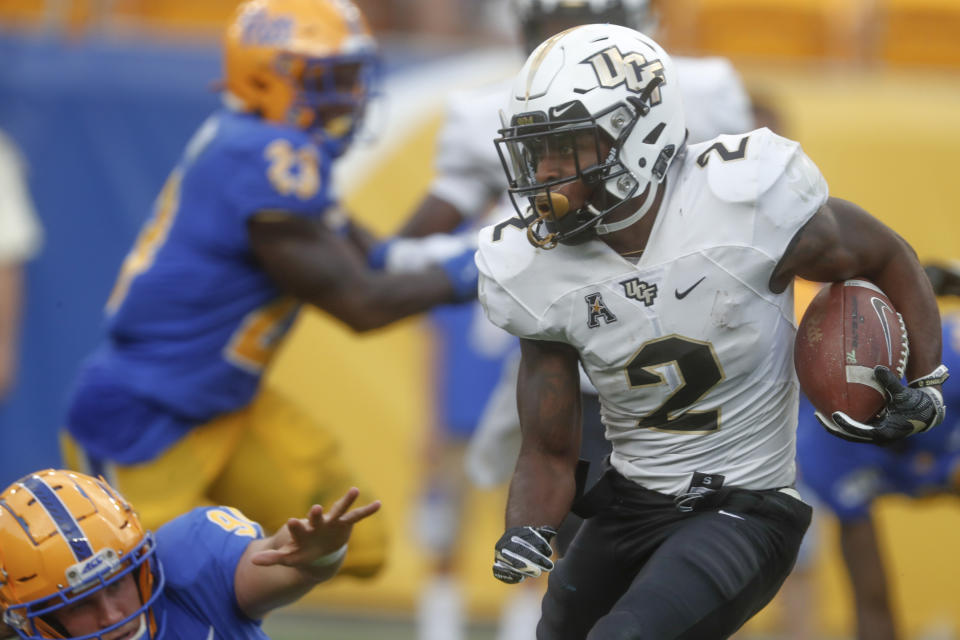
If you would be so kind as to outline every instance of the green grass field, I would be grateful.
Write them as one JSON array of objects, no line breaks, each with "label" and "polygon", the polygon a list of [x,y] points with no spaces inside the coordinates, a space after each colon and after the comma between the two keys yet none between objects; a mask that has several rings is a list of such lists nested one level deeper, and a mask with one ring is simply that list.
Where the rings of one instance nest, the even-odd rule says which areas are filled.
[{"label": "green grass field", "polygon": [[[274,640],[418,640],[413,619],[409,617],[377,615],[363,617],[339,615],[335,613],[298,610],[274,613],[264,624],[264,630]],[[494,622],[479,623],[475,622],[470,627],[465,640],[494,640],[496,636],[496,627]],[[735,640],[783,640],[779,637],[740,633],[735,636]]]},{"label": "green grass field", "polygon": [[[281,612],[270,616],[264,623],[265,632],[274,640],[316,640],[320,638],[327,640],[416,640],[416,632],[413,620],[407,617],[374,616],[368,617],[348,617],[329,613]],[[496,632],[495,626],[491,624],[472,624],[465,640],[494,640]]]}]

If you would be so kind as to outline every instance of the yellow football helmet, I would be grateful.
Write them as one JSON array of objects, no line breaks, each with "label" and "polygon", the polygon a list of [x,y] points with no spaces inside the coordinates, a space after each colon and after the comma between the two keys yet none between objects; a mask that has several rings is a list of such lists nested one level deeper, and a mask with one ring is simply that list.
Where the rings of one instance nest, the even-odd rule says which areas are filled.
[{"label": "yellow football helmet", "polygon": [[244,110],[256,113],[268,121],[289,124],[304,129],[319,131],[325,139],[347,142],[357,128],[377,75],[376,45],[362,13],[350,0],[249,0],[240,5],[228,26],[225,38],[225,87],[230,97]]},{"label": "yellow football helmet", "polygon": [[22,637],[29,640],[68,637],[50,614],[95,592],[132,573],[138,583],[142,605],[135,613],[120,622],[89,637],[98,638],[140,616],[150,639],[162,635],[163,616],[158,620],[151,608],[163,590],[163,572],[155,558],[155,545],[152,535],[144,530],[131,506],[103,480],[70,471],[48,469],[25,476],[8,487],[0,496],[0,606],[4,611],[4,621]]}]

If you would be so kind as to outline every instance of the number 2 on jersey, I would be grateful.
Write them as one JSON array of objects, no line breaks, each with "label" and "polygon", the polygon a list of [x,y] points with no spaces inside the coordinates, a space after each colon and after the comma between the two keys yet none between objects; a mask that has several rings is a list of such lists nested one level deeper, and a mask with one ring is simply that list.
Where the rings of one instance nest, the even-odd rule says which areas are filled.
[{"label": "number 2 on jersey", "polygon": [[740,141],[738,147],[734,150],[730,150],[721,142],[716,142],[709,147],[702,153],[698,156],[696,161],[699,167],[703,168],[709,163],[711,152],[716,152],[720,159],[725,162],[742,159],[746,156],[746,152],[749,136],[744,136]]},{"label": "number 2 on jersey", "polygon": [[715,431],[719,428],[720,410],[692,411],[686,409],[699,400],[711,389],[724,379],[724,374],[711,344],[676,335],[671,335],[645,343],[634,355],[627,365],[626,372],[631,388],[638,388],[664,385],[668,382],[656,368],[673,364],[680,378],[680,383],[663,403],[655,410],[639,419],[637,427],[677,433],[703,434]]}]

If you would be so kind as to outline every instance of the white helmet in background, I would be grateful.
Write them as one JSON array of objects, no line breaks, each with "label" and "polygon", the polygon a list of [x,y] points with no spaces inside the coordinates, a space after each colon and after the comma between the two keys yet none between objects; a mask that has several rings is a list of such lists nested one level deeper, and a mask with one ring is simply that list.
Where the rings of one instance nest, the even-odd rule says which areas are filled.
[{"label": "white helmet in background", "polygon": [[[573,243],[630,226],[649,210],[674,158],[682,151],[686,136],[684,115],[674,62],[654,40],[630,28],[609,24],[591,24],[570,29],[543,42],[528,58],[512,86],[509,105],[501,115],[503,127],[496,142],[508,178],[511,200],[528,227],[528,236],[534,245],[549,248],[560,242]],[[547,148],[567,149],[575,155],[576,174],[539,182],[536,174],[540,159]],[[567,199],[553,190],[580,179],[593,190],[585,205],[573,212],[557,202]],[[603,225],[603,218],[621,204],[636,197],[637,209],[623,220]],[[596,152],[580,161],[585,136],[594,143]],[[527,215],[531,205],[536,213]]]},{"label": "white helmet in background", "polygon": [[559,32],[578,25],[600,23],[609,23],[629,27],[648,34],[652,34],[657,22],[649,0],[513,0],[514,8],[521,24],[523,38],[527,53],[531,52],[536,46],[549,37]]}]

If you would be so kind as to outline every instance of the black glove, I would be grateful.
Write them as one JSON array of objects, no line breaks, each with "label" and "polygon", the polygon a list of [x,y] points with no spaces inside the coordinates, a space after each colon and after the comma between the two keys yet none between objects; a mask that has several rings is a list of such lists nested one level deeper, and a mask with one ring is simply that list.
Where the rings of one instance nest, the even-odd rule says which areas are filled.
[{"label": "black glove", "polygon": [[943,364],[932,373],[912,382],[907,387],[903,386],[897,376],[884,366],[875,366],[874,375],[887,396],[887,404],[882,415],[869,423],[858,422],[842,412],[834,412],[831,419],[818,412],[814,416],[831,433],[844,439],[856,442],[871,442],[879,444],[888,444],[927,430],[941,423],[946,412],[940,391],[933,387],[946,380],[948,373]]},{"label": "black glove", "polygon": [[550,542],[557,533],[556,529],[548,526],[525,526],[509,528],[496,543],[495,560],[493,567],[493,573],[495,578],[509,584],[519,583],[527,577],[538,577],[543,572],[550,572],[554,567],[554,563],[549,559],[553,552]]}]

